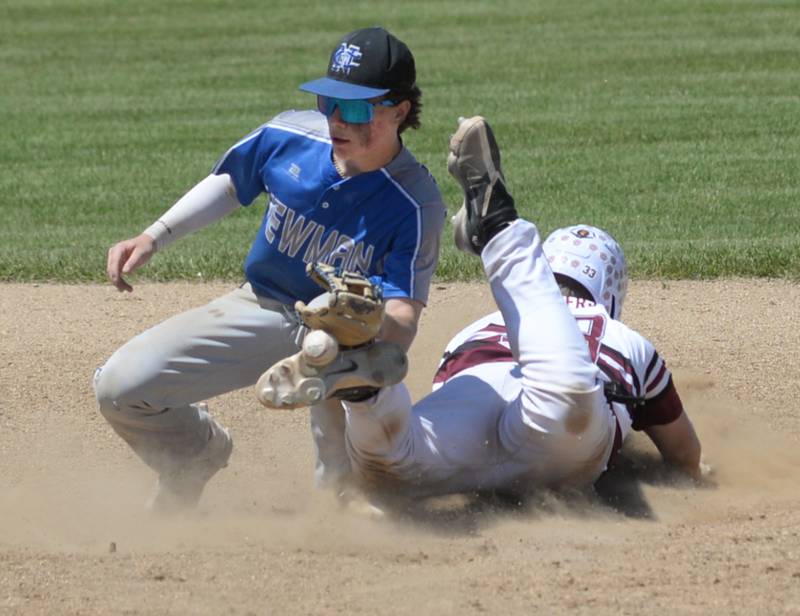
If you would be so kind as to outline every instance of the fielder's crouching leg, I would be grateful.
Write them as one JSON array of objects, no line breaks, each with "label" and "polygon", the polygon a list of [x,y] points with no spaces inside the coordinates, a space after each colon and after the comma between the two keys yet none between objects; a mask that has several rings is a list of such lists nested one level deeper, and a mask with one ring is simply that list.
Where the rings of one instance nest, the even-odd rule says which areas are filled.
[{"label": "fielder's crouching leg", "polygon": [[[202,403],[187,404],[180,407],[166,407],[149,402],[146,393],[130,383],[125,370],[119,362],[111,361],[94,373],[94,389],[100,412],[114,430],[148,466],[161,475],[173,473],[177,470],[191,466],[193,462],[207,459],[212,439],[218,435],[229,439],[226,432],[206,411],[206,405]],[[226,457],[221,466],[228,462]]]}]

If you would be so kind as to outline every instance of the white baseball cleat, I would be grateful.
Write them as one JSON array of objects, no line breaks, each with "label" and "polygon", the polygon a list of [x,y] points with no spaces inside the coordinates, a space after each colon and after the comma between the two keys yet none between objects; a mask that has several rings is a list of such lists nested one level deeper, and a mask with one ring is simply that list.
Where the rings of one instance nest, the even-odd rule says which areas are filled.
[{"label": "white baseball cleat", "polygon": [[[316,330],[307,335],[300,352],[275,364],[260,377],[256,385],[256,396],[260,403],[268,408],[289,409],[309,406],[328,398],[337,398],[350,401],[363,400],[372,396],[381,388],[401,382],[407,373],[408,365],[406,354],[400,346],[386,341],[379,341],[360,347],[338,352],[338,344],[332,336],[320,330]],[[334,347],[337,352],[332,353]]]},{"label": "white baseball cleat", "polygon": [[211,426],[212,435],[206,447],[198,457],[185,464],[177,465],[175,469],[160,474],[153,492],[145,507],[153,513],[169,514],[196,508],[207,482],[219,471],[227,466],[233,447],[233,443],[228,431],[215,422]]}]

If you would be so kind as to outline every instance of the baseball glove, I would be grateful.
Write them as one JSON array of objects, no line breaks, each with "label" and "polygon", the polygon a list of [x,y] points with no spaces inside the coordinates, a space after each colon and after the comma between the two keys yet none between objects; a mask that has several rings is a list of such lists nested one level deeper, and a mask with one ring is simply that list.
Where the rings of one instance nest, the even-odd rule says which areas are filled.
[{"label": "baseball glove", "polygon": [[325,292],[307,304],[299,300],[294,306],[301,320],[311,329],[320,329],[332,335],[342,346],[358,346],[373,340],[377,335],[381,327],[384,311],[384,307],[381,288],[371,282],[361,274],[343,271],[339,268],[320,263],[312,263],[307,266],[307,273]]}]

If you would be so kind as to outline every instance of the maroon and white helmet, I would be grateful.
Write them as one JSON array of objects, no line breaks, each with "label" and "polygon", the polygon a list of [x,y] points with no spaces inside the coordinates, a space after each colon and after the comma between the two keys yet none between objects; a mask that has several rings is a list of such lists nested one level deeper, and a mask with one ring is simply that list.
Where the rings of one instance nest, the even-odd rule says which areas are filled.
[{"label": "maroon and white helmet", "polygon": [[627,291],[628,283],[627,265],[622,248],[611,235],[601,229],[588,225],[576,225],[555,230],[548,236],[543,245],[543,250],[554,273],[563,275],[579,283],[591,294],[596,304],[604,306],[612,318],[619,320]]}]

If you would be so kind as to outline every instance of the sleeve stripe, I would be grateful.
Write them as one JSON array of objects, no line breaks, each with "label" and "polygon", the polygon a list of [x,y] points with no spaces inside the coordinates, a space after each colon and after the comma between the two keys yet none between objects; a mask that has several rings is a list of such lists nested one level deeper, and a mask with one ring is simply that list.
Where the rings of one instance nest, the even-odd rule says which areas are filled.
[{"label": "sleeve stripe", "polygon": [[265,126],[278,130],[295,134],[323,143],[331,144],[331,139],[325,137],[311,132],[310,131],[291,127],[287,125],[270,122]]},{"label": "sleeve stripe", "polygon": [[385,168],[382,168],[381,171],[398,190],[412,204],[416,211],[417,231],[417,237],[413,256],[411,261],[410,276],[410,287],[409,291],[412,298],[416,295],[416,264],[422,241],[422,221],[421,208],[419,203],[397,182]]},{"label": "sleeve stripe", "polygon": [[259,136],[262,131],[267,125],[263,125],[240,140],[233,145],[221,156],[212,169],[212,173],[216,174],[223,163],[234,149],[247,142]]},{"label": "sleeve stripe", "polygon": [[654,352],[653,356],[647,367],[645,371],[644,380],[646,382],[650,381],[650,376],[657,363],[661,360],[657,352]]},{"label": "sleeve stripe", "polygon": [[668,374],[668,371],[665,364],[661,361],[661,366],[659,371],[654,379],[647,385],[646,390],[646,394],[649,394],[655,390],[657,390],[659,385],[663,384],[665,375]]},{"label": "sleeve stripe", "polygon": [[660,397],[672,381],[671,374],[667,370],[663,377],[653,387],[645,396],[648,400],[654,398]]},{"label": "sleeve stripe", "polygon": [[622,373],[626,374],[629,381],[633,387],[633,391],[637,395],[641,394],[642,388],[635,370],[628,358],[615,349],[605,344],[601,344],[598,359],[605,356],[605,361],[610,364],[612,362],[618,366]]},{"label": "sleeve stripe", "polygon": [[419,207],[416,207],[417,231],[417,240],[414,253],[412,259],[410,271],[410,294],[413,299],[416,295],[416,264],[420,248],[422,236],[422,227],[421,212]]},{"label": "sleeve stripe", "polygon": [[597,365],[604,374],[613,382],[617,383],[624,388],[626,394],[630,395],[634,395],[634,391],[629,377],[623,370],[608,363],[599,358],[598,357]]}]

